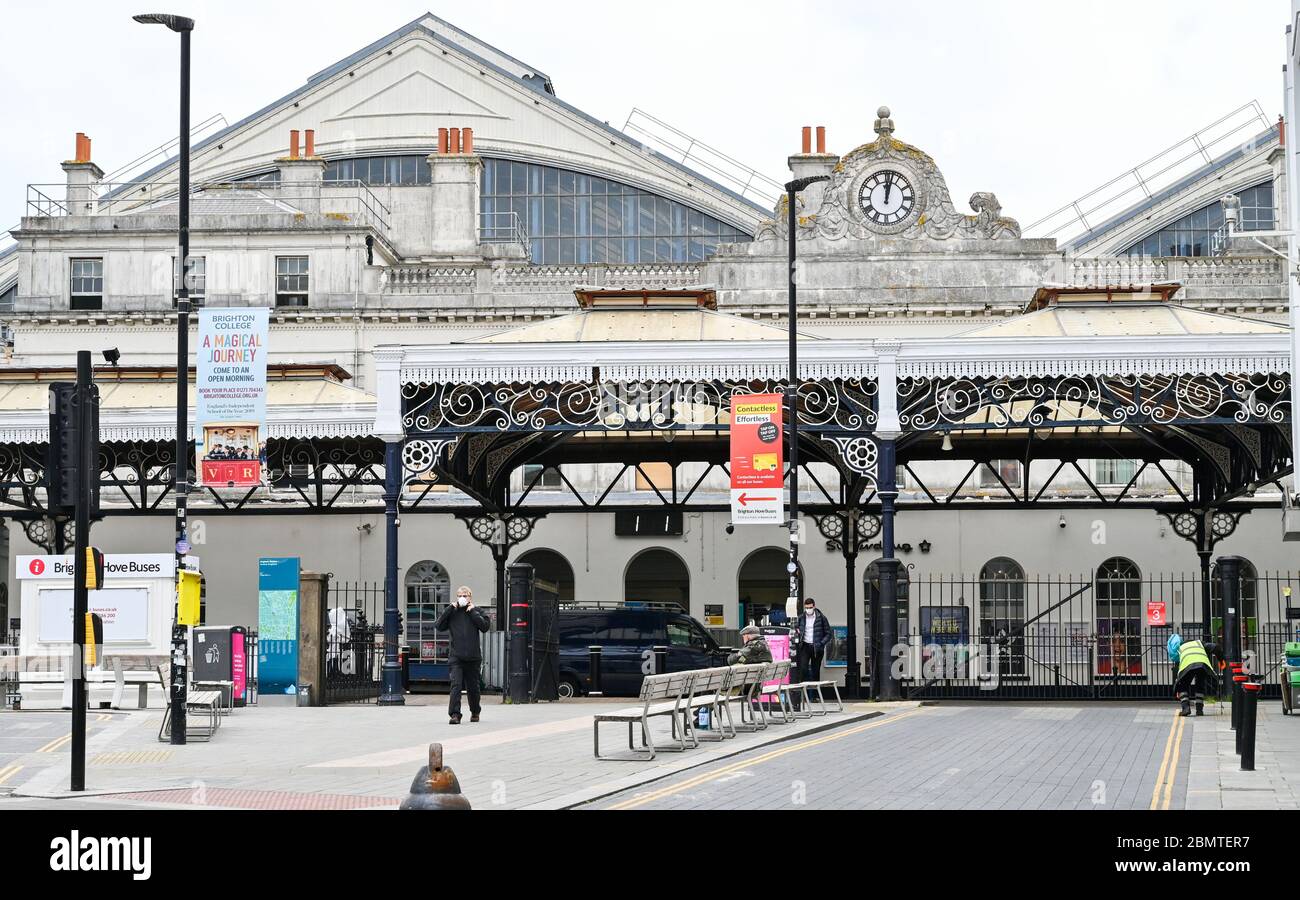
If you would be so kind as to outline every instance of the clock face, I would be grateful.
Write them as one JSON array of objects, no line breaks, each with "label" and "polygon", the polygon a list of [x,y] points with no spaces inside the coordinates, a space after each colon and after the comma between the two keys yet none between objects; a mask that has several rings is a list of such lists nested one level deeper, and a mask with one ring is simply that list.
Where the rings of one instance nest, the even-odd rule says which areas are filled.
[{"label": "clock face", "polygon": [[906,177],[897,171],[882,170],[873,173],[863,181],[859,190],[858,203],[868,220],[880,226],[894,226],[906,220],[913,212],[916,202],[915,191]]}]

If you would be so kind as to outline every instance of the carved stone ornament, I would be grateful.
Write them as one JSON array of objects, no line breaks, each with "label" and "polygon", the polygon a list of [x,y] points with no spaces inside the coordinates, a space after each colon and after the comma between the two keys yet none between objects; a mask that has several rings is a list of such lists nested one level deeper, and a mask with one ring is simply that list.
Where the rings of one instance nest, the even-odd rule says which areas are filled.
[{"label": "carved stone ornament", "polygon": [[[922,151],[893,137],[894,124],[887,107],[880,107],[875,124],[877,139],[846,154],[833,169],[818,209],[798,209],[798,228],[806,236],[835,241],[846,239],[862,240],[886,235],[911,240],[1016,240],[1022,236],[1017,220],[1003,216],[996,196],[990,192],[977,192],[968,200],[975,215],[963,215],[954,208],[945,180],[934,160]],[[774,218],[760,225],[754,240],[785,240],[788,199],[783,195],[777,203]],[[886,180],[892,182],[890,190],[907,192],[883,213],[872,208],[872,187],[879,191]]]}]

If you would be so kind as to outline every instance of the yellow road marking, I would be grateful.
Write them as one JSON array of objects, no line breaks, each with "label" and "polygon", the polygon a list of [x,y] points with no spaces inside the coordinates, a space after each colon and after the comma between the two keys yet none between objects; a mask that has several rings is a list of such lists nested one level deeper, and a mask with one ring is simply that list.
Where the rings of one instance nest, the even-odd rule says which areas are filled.
[{"label": "yellow road marking", "polygon": [[923,707],[912,711],[886,717],[878,721],[873,721],[841,732],[837,732],[770,752],[753,759],[736,763],[718,770],[698,776],[676,785],[664,788],[646,795],[628,799],[606,808],[612,810],[634,808],[697,786],[733,773],[794,752],[837,740],[892,723],[922,713]]},{"label": "yellow road marking", "polygon": [[108,721],[113,717],[109,714],[101,713],[97,715],[97,721]]},{"label": "yellow road marking", "polygon": [[65,744],[71,741],[72,735],[70,732],[38,748],[37,752],[44,753],[53,752],[60,748]]},{"label": "yellow road marking", "polygon": [[3,784],[21,771],[23,766],[17,765],[13,765],[5,768],[0,768],[0,784]]},{"label": "yellow road marking", "polygon": [[1177,768],[1181,751],[1181,745],[1187,717],[1180,716],[1178,720],[1177,731],[1174,741],[1173,753],[1166,783],[1166,787],[1162,806],[1162,810],[1169,810],[1172,792],[1177,773]]},{"label": "yellow road marking", "polygon": [[[1153,791],[1149,809],[1154,810],[1158,808],[1169,809],[1173,784],[1176,778],[1177,766],[1181,751],[1181,742],[1186,718],[1175,712],[1167,740],[1161,764]],[[1162,787],[1164,791],[1163,802],[1161,798]]]}]

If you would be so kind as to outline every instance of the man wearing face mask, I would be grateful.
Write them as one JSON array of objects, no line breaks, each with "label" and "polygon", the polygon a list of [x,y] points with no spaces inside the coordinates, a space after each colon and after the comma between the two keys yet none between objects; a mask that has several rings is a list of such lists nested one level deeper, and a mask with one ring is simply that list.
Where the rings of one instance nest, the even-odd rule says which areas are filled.
[{"label": "man wearing face mask", "polygon": [[472,723],[480,721],[480,680],[481,650],[479,634],[489,630],[490,624],[487,614],[473,605],[471,590],[465,585],[457,589],[454,602],[445,609],[436,622],[436,630],[450,633],[451,645],[449,657],[450,683],[449,714],[451,725],[461,724],[461,690],[468,692]]},{"label": "man wearing face mask", "polygon": [[798,673],[800,681],[820,681],[820,669],[825,649],[832,636],[832,631],[828,619],[816,606],[815,601],[811,596],[804,600],[804,613],[798,620],[800,639],[798,654]]}]

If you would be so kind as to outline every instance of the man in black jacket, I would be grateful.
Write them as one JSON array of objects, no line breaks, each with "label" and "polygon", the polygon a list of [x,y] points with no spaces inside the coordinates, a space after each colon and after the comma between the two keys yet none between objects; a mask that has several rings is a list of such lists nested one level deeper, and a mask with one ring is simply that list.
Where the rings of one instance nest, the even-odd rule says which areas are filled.
[{"label": "man in black jacket", "polygon": [[451,725],[461,724],[461,690],[468,692],[472,723],[480,720],[480,680],[481,650],[479,633],[489,631],[490,623],[486,614],[474,606],[470,589],[464,585],[457,589],[455,601],[445,609],[436,622],[437,631],[450,632],[451,642],[449,657],[450,683],[449,715]]},{"label": "man in black jacket", "polygon": [[816,606],[815,600],[809,596],[804,602],[804,614],[791,624],[798,626],[800,642],[798,646],[798,681],[820,681],[820,670],[825,650],[832,637],[832,630],[828,619]]}]

